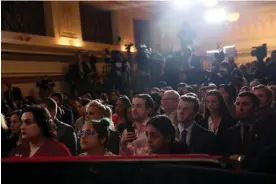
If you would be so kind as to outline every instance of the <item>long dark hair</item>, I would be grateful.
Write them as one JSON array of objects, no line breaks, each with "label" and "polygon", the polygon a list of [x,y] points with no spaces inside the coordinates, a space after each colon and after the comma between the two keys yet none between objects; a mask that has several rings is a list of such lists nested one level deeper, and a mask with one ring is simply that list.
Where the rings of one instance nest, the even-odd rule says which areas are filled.
[{"label": "long dark hair", "polygon": [[208,94],[205,95],[204,102],[204,118],[208,118],[211,114],[207,107],[206,100],[208,96],[216,96],[217,100],[218,98],[219,106],[219,113],[221,117],[226,118],[231,118],[231,116],[222,96],[219,91],[215,90],[212,90],[206,93]]},{"label": "long dark hair", "polygon": [[173,143],[174,143],[175,139],[175,129],[172,122],[167,116],[163,115],[158,115],[152,118],[148,121],[147,125],[151,125],[159,131],[164,137],[165,138],[169,138],[170,141],[168,143],[169,145]]},{"label": "long dark hair", "polygon": [[128,97],[124,95],[125,96],[120,96],[117,100],[117,101],[120,100],[122,101],[124,108],[123,112],[123,116],[126,121],[126,123],[130,123],[128,122],[129,120],[128,115],[128,111],[131,106],[131,103]]},{"label": "long dark hair", "polygon": [[46,108],[42,108],[36,105],[32,105],[34,106],[28,106],[22,110],[22,116],[25,112],[29,112],[33,114],[34,119],[39,127],[40,127],[42,131],[42,135],[47,138],[53,138],[56,134],[56,129],[53,124],[50,117],[51,117],[49,112]]},{"label": "long dark hair", "polygon": [[228,98],[228,103],[232,103],[233,104],[235,102],[236,98],[237,94],[236,96],[236,91],[234,87],[231,85],[221,84],[223,85],[220,85],[218,89],[222,88],[227,92],[229,97]]}]

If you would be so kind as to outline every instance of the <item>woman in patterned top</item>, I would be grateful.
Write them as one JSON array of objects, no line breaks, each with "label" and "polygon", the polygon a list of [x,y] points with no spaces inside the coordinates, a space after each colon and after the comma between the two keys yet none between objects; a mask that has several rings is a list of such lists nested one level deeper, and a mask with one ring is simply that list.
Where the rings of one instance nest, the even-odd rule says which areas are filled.
[{"label": "woman in patterned top", "polygon": [[104,118],[100,120],[94,120],[86,121],[82,129],[79,133],[80,140],[80,144],[81,148],[84,152],[78,156],[109,156],[114,155],[106,149],[106,144],[108,143],[109,135],[109,131],[110,121],[106,118]]}]

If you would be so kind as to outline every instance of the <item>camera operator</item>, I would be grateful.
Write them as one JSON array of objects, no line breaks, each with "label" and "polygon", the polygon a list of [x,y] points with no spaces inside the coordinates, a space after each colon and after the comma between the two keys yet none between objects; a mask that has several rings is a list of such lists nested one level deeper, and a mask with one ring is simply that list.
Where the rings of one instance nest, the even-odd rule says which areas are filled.
[{"label": "camera operator", "polygon": [[266,68],[268,69],[266,70],[267,72],[268,81],[270,82],[274,81],[272,82],[276,82],[276,71],[275,73],[276,69],[276,50],[273,50],[271,54],[271,55],[269,63],[268,63]]},{"label": "camera operator", "polygon": [[261,45],[263,46],[253,47],[252,48],[253,50],[251,52],[251,56],[256,57],[257,59],[257,70],[255,74],[255,78],[265,78],[266,74],[266,69],[264,61],[264,59],[267,55],[267,48],[266,44]]},{"label": "camera operator", "polygon": [[187,71],[187,83],[190,84],[197,84],[199,85],[203,83],[207,83],[207,78],[208,72],[201,68],[201,60],[199,56],[192,56],[191,61],[191,69]]},{"label": "camera operator", "polygon": [[110,81],[114,88],[118,90],[121,94],[125,94],[126,90],[127,89],[125,89],[128,78],[128,72],[130,67],[128,61],[124,57],[121,52],[117,51],[112,51],[111,54],[111,67],[108,79]]}]

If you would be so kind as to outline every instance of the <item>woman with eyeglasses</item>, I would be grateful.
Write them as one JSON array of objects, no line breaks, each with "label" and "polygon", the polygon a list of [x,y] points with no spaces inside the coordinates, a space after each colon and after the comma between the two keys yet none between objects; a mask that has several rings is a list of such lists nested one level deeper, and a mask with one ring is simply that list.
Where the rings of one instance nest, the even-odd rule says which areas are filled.
[{"label": "woman with eyeglasses", "polygon": [[78,156],[109,156],[114,155],[109,151],[107,150],[106,146],[108,142],[109,138],[109,132],[110,120],[106,118],[104,118],[100,120],[94,120],[86,121],[83,127],[79,132],[80,143],[81,149],[85,152],[81,154]]},{"label": "woman with eyeglasses", "polygon": [[54,126],[54,125],[51,121],[49,111],[44,108],[37,106],[30,106],[25,108],[22,112],[21,119],[22,124],[20,128],[21,132],[23,143],[10,152],[10,157],[25,157],[29,158],[45,156],[71,156],[69,149],[63,144],[57,141],[54,137],[56,132]]},{"label": "woman with eyeglasses", "polygon": [[10,136],[11,140],[15,143],[15,146],[20,146],[18,145],[22,144],[21,130],[20,131],[22,123],[21,122],[21,115],[22,111],[21,110],[17,110],[13,112],[12,113],[10,119],[10,132],[11,132]]}]

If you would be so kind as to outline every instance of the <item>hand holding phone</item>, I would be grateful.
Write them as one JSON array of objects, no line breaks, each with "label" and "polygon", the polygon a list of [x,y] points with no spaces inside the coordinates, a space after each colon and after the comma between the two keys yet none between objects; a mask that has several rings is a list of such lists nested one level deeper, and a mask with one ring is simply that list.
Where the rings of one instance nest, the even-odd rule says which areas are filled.
[{"label": "hand holding phone", "polygon": [[137,137],[136,136],[134,127],[127,127],[126,131],[127,130],[125,133],[124,132],[121,139],[121,143],[122,145],[126,145],[126,144],[135,140],[136,140]]}]

